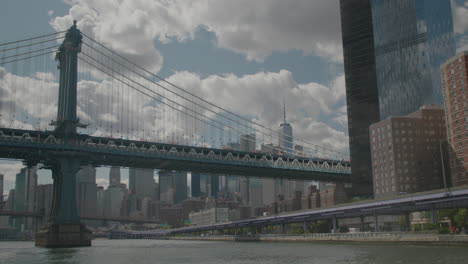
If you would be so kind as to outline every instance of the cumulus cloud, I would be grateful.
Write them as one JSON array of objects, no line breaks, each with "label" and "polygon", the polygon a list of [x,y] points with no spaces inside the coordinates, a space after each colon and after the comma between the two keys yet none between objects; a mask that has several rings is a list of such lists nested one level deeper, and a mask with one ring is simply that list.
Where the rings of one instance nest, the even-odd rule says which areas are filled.
[{"label": "cumulus cloud", "polygon": [[461,3],[455,2],[457,1],[452,1],[453,12],[454,22],[454,30],[456,34],[464,34],[467,30],[468,32],[468,2]]},{"label": "cumulus cloud", "polygon": [[454,32],[458,39],[457,44],[457,49],[460,53],[460,51],[468,50],[468,2],[461,3],[454,0],[452,3],[452,11],[454,19]]},{"label": "cumulus cloud", "polygon": [[189,1],[181,0],[169,1],[137,0],[123,0],[118,3],[108,0],[75,0],[67,2],[71,5],[68,15],[51,19],[51,25],[57,30],[63,30],[69,27],[74,19],[78,20],[79,27],[87,34],[129,57],[157,71],[162,63],[162,57],[154,46],[154,39],[166,43],[172,41],[182,41],[194,38],[196,32],[201,27],[215,34],[217,45],[244,55],[250,60],[262,61],[273,52],[278,51],[300,50],[307,54],[314,54],[335,62],[342,62],[342,56],[338,1],[298,0],[293,1],[267,0],[250,1],[210,0]]},{"label": "cumulus cloud", "polygon": [[32,129],[33,127],[44,128],[56,117],[57,109],[57,100],[58,84],[54,74],[47,72],[36,72],[29,76],[16,75],[9,72],[4,68],[0,66],[0,127],[9,127],[23,129]]},{"label": "cumulus cloud", "polygon": [[[283,109],[282,105],[284,97],[287,105],[288,122],[292,124],[296,138],[302,139],[308,142],[347,152],[348,140],[344,131],[347,129],[343,115],[346,113],[345,100],[344,75],[340,75],[327,86],[316,83],[299,84],[294,81],[292,73],[286,70],[276,72],[261,72],[251,75],[237,76],[233,74],[222,76],[214,75],[203,78],[194,73],[186,72],[178,72],[167,79],[186,88],[191,92],[205,99],[243,116],[248,116],[264,125],[277,130],[282,120]],[[333,129],[329,124],[336,124],[341,130]]]}]

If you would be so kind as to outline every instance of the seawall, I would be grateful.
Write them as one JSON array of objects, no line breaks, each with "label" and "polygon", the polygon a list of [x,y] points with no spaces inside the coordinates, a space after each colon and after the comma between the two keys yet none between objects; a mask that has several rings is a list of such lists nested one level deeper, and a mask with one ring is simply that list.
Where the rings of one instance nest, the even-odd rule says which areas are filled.
[{"label": "seawall", "polygon": [[342,243],[384,243],[421,244],[442,244],[447,245],[454,244],[458,245],[463,244],[468,245],[468,235],[452,235],[430,234],[395,233],[347,233],[345,234],[317,234],[297,235],[261,235],[239,236],[226,235],[200,236],[177,236],[167,237],[168,239],[177,240],[189,240],[212,241],[253,241],[276,242],[307,242]]}]

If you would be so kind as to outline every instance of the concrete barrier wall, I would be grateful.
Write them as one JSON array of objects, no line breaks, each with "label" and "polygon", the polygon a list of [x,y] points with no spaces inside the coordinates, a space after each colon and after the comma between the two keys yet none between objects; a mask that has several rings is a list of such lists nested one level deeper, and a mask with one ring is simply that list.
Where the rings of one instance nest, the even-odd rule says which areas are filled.
[{"label": "concrete barrier wall", "polygon": [[354,234],[319,234],[295,235],[269,235],[247,236],[185,236],[169,237],[169,239],[178,240],[232,241],[254,241],[277,242],[331,242],[368,243],[372,242],[391,243],[418,243],[425,244],[429,243],[436,244],[468,244],[468,235],[450,235],[428,234],[395,233],[356,233]]}]

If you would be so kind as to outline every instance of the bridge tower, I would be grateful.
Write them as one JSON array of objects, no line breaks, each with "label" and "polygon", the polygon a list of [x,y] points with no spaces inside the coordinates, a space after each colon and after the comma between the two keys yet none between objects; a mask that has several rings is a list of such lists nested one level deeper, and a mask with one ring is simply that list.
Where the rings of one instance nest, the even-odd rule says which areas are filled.
[{"label": "bridge tower", "polygon": [[[50,157],[51,163],[45,165],[52,170],[53,184],[53,197],[51,211],[47,225],[41,228],[36,235],[36,246],[47,247],[60,247],[91,246],[91,232],[87,229],[85,225],[80,223],[80,218],[77,211],[76,200],[76,174],[80,168],[81,159],[78,153],[73,152],[63,153]],[[77,68],[78,54],[81,50],[82,36],[74,20],[74,24],[66,33],[65,38],[56,55],[56,59],[59,63],[58,68],[60,72],[59,94],[58,105],[57,120],[50,125],[56,126],[54,133],[60,135],[66,143],[73,143],[77,137],[77,127],[84,126],[79,123],[77,116]]]}]

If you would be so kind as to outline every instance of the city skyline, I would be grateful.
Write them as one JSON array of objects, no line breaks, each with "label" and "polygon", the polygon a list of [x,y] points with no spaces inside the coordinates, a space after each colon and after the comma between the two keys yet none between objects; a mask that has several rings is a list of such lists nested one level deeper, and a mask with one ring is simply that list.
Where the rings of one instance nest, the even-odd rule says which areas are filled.
[{"label": "city skyline", "polygon": [[[310,33],[314,36],[311,47],[298,46],[297,42],[284,44],[285,46],[270,47],[271,55],[265,57],[263,62],[254,60],[263,57],[258,54],[249,55],[246,50],[239,50],[234,47],[220,43],[216,46],[216,40],[220,41],[222,31],[208,30],[202,27],[191,37],[186,38],[182,41],[172,39],[163,44],[160,40],[156,40],[153,50],[159,50],[168,65],[163,67],[161,71],[167,76],[171,76],[171,70],[179,72],[183,71],[194,72],[193,66],[185,68],[181,65],[187,60],[174,55],[173,50],[183,47],[198,50],[204,54],[219,53],[223,59],[232,59],[235,63],[232,69],[218,69],[223,72],[217,72],[204,67],[200,72],[202,83],[208,85],[208,80],[214,80],[210,71],[221,76],[226,76],[222,73],[232,73],[227,80],[248,85],[254,94],[269,92],[264,86],[264,80],[272,77],[279,81],[284,82],[283,90],[290,90],[293,94],[285,95],[289,105],[296,107],[288,111],[288,120],[294,127],[298,138],[310,138],[319,142],[337,144],[338,149],[347,149],[347,127],[343,105],[344,99],[344,86],[342,69],[333,71],[333,77],[328,74],[320,74],[320,69],[341,68],[343,63],[339,60],[341,51],[337,51],[330,61],[324,58],[324,52],[320,50],[321,44],[321,36],[325,39],[332,39],[335,46],[340,50],[339,12],[337,3],[323,4],[310,3],[317,6],[312,10],[324,11],[337,21],[331,24],[333,36],[314,27]],[[45,32],[53,30],[49,23],[56,25],[60,20],[69,19],[68,13],[71,7],[59,1],[47,1],[41,9],[44,13],[36,12],[30,19],[35,18],[43,22],[29,23],[29,29],[21,23],[16,23],[23,33],[34,36],[34,32]],[[1,167],[4,171],[5,177],[5,186],[11,186],[14,176],[14,171],[19,170],[19,163],[11,164],[11,162],[6,164],[2,161]],[[316,102],[307,92],[319,93],[317,99],[324,96],[341,100],[340,106],[334,105],[335,99],[325,101],[338,109],[316,108],[322,104]],[[279,124],[276,118],[283,110],[273,104],[275,111],[270,111],[273,115],[265,114],[267,121],[273,129]],[[304,119],[299,118],[297,109],[312,107]],[[466,35],[460,23],[455,25],[457,34],[462,36]],[[103,182],[108,173],[98,171],[97,180]],[[104,24],[109,21],[95,21],[94,27]],[[13,39],[17,33],[13,34],[7,31],[3,37],[10,35]],[[455,8],[462,10],[453,13],[462,13],[464,9],[458,4]],[[147,40],[155,40],[150,36],[143,36]],[[109,14],[117,10],[113,8],[108,9]],[[279,88],[272,88],[271,92],[276,93]],[[261,108],[270,109],[272,105],[266,107],[259,104]],[[3,16],[2,19],[17,19],[11,17]],[[15,8],[14,2],[6,3]],[[258,19],[270,19],[269,15]],[[276,103],[281,104],[282,96]],[[282,60],[284,64],[279,64],[278,60]],[[459,48],[463,45],[458,40]],[[264,115],[263,111],[256,111]],[[175,60],[180,58],[180,63]],[[456,21],[464,21],[462,18]],[[298,97],[304,98],[298,101]],[[261,74],[262,69],[266,72]],[[305,23],[310,21],[299,21]],[[57,17],[64,19],[55,19]],[[238,70],[242,68],[247,70]]]}]

